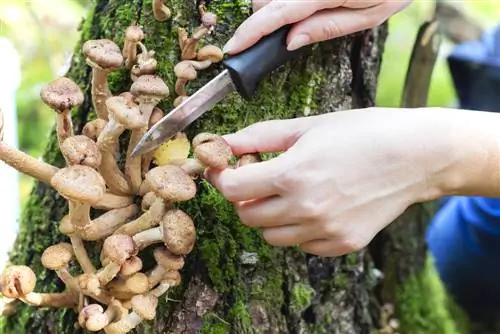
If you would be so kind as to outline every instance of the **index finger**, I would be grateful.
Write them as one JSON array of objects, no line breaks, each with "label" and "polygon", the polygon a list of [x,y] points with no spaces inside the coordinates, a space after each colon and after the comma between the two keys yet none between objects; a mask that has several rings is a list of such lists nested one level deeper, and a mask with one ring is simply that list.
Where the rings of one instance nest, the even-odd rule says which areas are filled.
[{"label": "index finger", "polygon": [[232,202],[246,201],[270,196],[279,195],[280,190],[276,182],[273,182],[282,171],[284,166],[279,157],[273,159],[261,162],[245,165],[235,169],[228,168],[223,170],[208,169],[206,176],[209,182],[219,190],[226,199]]},{"label": "index finger", "polygon": [[224,52],[231,54],[241,52],[254,44],[263,37],[271,33],[285,25],[300,21],[310,16],[327,5],[328,3],[331,7],[332,3],[341,2],[339,1],[298,1],[274,0],[253,14],[240,25],[232,37],[224,47]]}]

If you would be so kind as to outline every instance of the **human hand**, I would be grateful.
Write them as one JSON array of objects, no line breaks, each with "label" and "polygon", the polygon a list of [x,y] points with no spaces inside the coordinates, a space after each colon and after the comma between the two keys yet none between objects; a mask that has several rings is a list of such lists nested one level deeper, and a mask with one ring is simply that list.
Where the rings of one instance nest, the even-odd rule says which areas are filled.
[{"label": "human hand", "polygon": [[457,159],[445,136],[449,133],[442,124],[447,122],[451,116],[434,110],[429,111],[373,108],[363,110],[345,111],[313,117],[262,122],[225,137],[235,155],[259,152],[285,152],[273,159],[240,167],[236,169],[209,170],[206,177],[229,201],[233,202],[241,220],[245,225],[263,229],[263,236],[269,244],[277,246],[299,245],[305,252],[323,256],[337,256],[362,249],[383,228],[395,219],[411,204],[438,197],[444,193],[442,172],[446,170],[448,178],[451,174],[450,169]]},{"label": "human hand", "polygon": [[372,28],[380,24],[394,14],[408,5],[412,0],[253,0],[254,13],[240,25],[233,36],[226,44],[224,48],[225,53],[233,54],[241,52],[256,43],[260,38],[269,34],[287,24],[294,24],[287,38],[288,50],[294,50],[306,45],[335,38],[366,29]]}]

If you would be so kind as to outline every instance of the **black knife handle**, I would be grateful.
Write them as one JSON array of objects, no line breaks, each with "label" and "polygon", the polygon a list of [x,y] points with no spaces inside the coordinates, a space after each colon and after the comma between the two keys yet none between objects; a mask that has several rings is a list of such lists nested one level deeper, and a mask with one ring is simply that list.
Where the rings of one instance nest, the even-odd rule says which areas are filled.
[{"label": "black knife handle", "polygon": [[288,51],[286,41],[291,25],[286,25],[265,37],[248,49],[225,60],[224,65],[228,70],[238,92],[244,99],[249,100],[253,97],[260,81],[267,74],[302,54],[308,48],[304,47],[293,51]]}]

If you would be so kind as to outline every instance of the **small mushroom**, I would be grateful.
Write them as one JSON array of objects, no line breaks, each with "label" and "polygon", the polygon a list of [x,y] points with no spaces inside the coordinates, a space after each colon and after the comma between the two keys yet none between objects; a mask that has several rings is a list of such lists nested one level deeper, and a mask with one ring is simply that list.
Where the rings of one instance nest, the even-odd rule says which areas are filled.
[{"label": "small mushroom", "polygon": [[207,45],[203,47],[198,51],[197,60],[201,62],[210,62],[210,64],[218,63],[221,62],[224,56],[222,50],[218,47],[214,45]]},{"label": "small mushroom", "polygon": [[116,70],[122,66],[124,61],[122,53],[119,47],[112,41],[108,39],[99,39],[97,40],[89,40],[84,43],[82,47],[83,52],[86,57],[86,62],[92,69],[92,101],[97,117],[108,121],[108,117],[105,102],[111,95],[107,81],[109,73]]},{"label": "small mushroom", "polygon": [[146,293],[149,290],[148,277],[143,273],[138,272],[126,278],[118,278],[114,280],[107,284],[106,288],[114,297],[123,300],[131,299],[134,295]]},{"label": "small mushroom", "polygon": [[74,165],[59,170],[51,180],[51,186],[59,192],[69,203],[69,218],[76,231],[84,230],[87,226],[91,224],[90,213],[90,209],[91,205],[100,201],[104,194],[106,189],[104,180],[99,173],[90,167],[79,165]]},{"label": "small mushroom", "polygon": [[175,91],[178,95],[183,96],[187,96],[185,85],[190,81],[197,79],[197,72],[191,61],[180,61],[174,68],[174,72],[177,78],[175,86]]},{"label": "small mushroom", "polygon": [[146,75],[152,75],[156,74],[158,64],[156,59],[154,50],[148,51],[143,43],[138,43],[141,49],[141,53],[137,56],[137,60],[131,69],[131,78],[134,82],[139,76]]},{"label": "small mushroom", "polygon": [[125,66],[130,69],[134,65],[136,61],[137,55],[137,47],[138,43],[144,39],[144,33],[140,26],[136,24],[131,24],[125,31],[124,46],[122,50],[122,55],[124,59]]},{"label": "small mushroom", "polygon": [[69,271],[69,264],[72,260],[74,255],[72,245],[68,243],[62,242],[49,247],[42,253],[41,260],[43,266],[48,269],[55,271],[57,275],[65,284],[70,290],[76,291],[80,291],[77,278],[71,275]]},{"label": "small mushroom", "polygon": [[195,59],[197,55],[197,47],[200,40],[207,34],[212,30],[203,26],[200,26],[195,29],[191,37],[189,39],[187,32],[184,28],[179,28],[178,33],[178,38],[179,44],[181,51],[181,60],[188,60]]},{"label": "small mushroom", "polygon": [[229,163],[233,156],[231,148],[223,138],[217,135],[209,133],[200,133],[192,139],[192,143],[195,158],[199,160],[204,164],[212,168],[219,169],[224,169],[228,167]]},{"label": "small mushroom", "polygon": [[201,2],[198,8],[201,16],[201,20],[202,24],[205,28],[209,29],[209,33],[213,30],[217,23],[217,15],[214,13],[207,11],[205,5],[205,1],[201,1]]},{"label": "small mushroom", "polygon": [[121,269],[119,273],[120,277],[125,277],[123,278],[129,277],[140,271],[143,267],[143,263],[140,257],[136,256],[133,256],[128,259],[122,264]]},{"label": "small mushroom", "polygon": [[105,312],[101,305],[97,304],[92,304],[88,305],[81,310],[79,314],[78,321],[79,325],[84,329],[95,332],[103,329],[109,324],[120,320],[128,314],[128,312],[121,304],[118,300],[112,300]]},{"label": "small mushroom", "polygon": [[238,159],[235,167],[238,168],[249,164],[261,162],[262,160],[260,154],[256,153],[252,154],[245,154],[239,157],[239,159]]},{"label": "small mushroom", "polygon": [[77,164],[86,166],[90,167],[94,169],[98,169],[101,163],[101,154],[95,142],[91,139],[86,136],[82,135],[78,135],[76,136],[72,136],[65,139],[60,148],[62,153],[65,158],[68,165],[73,165]]},{"label": "small mushroom", "polygon": [[134,129],[146,127],[147,123],[144,118],[138,105],[133,102],[132,99],[124,96],[113,96],[106,101],[106,105],[109,112],[109,121],[98,138],[97,143],[102,155],[102,161],[99,170],[111,192],[120,195],[134,193],[124,175],[119,168],[114,157],[120,135],[127,129]]},{"label": "small mushroom", "polygon": [[105,260],[103,264],[106,263],[105,267],[100,271],[99,281],[101,282],[101,286],[107,285],[120,271],[123,264],[129,259],[137,255],[138,249],[131,236],[116,234],[118,235],[112,235],[106,238],[103,245],[102,252],[102,256]]},{"label": "small mushroom", "polygon": [[156,315],[156,310],[158,303],[158,298],[150,294],[145,295],[138,295],[134,296],[131,300],[131,305],[133,311],[119,321],[110,324],[104,328],[105,333],[110,334],[122,334],[127,333],[132,330],[136,327],[144,320],[153,320]]},{"label": "small mushroom", "polygon": [[199,176],[203,174],[206,168],[206,165],[201,162],[200,160],[193,158],[188,158],[186,159],[179,159],[170,161],[170,164],[173,165],[181,167],[185,172],[193,178],[195,179],[199,177]]},{"label": "small mushroom", "polygon": [[143,249],[153,244],[163,242],[170,252],[176,255],[185,255],[191,252],[194,246],[196,238],[196,230],[193,222],[189,215],[178,209],[174,209],[168,211],[164,216],[159,226],[139,233],[133,236],[133,239],[139,249]]},{"label": "small mushroom", "polygon": [[77,296],[74,292],[68,291],[60,293],[39,293],[33,292],[36,284],[36,277],[33,271],[29,267],[21,265],[14,265],[6,268],[0,277],[0,290],[4,297],[18,299],[31,306],[61,308],[72,308],[76,307],[77,301]]},{"label": "small mushroom", "polygon": [[170,272],[177,272],[184,267],[184,260],[182,256],[173,254],[164,246],[160,246],[153,250],[153,255],[155,259],[157,264],[153,269],[148,272],[147,277],[148,277],[149,289],[152,289],[163,280],[166,274]]},{"label": "small mushroom", "polygon": [[83,92],[75,82],[66,77],[61,77],[54,80],[43,87],[40,92],[40,96],[43,102],[57,113],[57,125],[56,127],[59,145],[63,143],[65,139],[73,135],[73,126],[70,113],[71,109],[82,104],[84,100]]},{"label": "small mushroom", "polygon": [[131,135],[127,152],[127,156],[125,164],[125,174],[133,191],[137,192],[142,182],[141,164],[142,160],[141,156],[132,157],[131,154],[138,142],[147,131],[147,124],[149,124],[152,113],[157,104],[162,100],[168,97],[169,93],[169,89],[163,80],[159,76],[153,75],[142,75],[131,86],[130,91],[138,102],[146,126],[139,128],[133,129]]},{"label": "small mushroom", "polygon": [[181,277],[179,272],[177,271],[169,271],[171,272],[166,272],[163,278],[159,283],[154,289],[150,291],[150,295],[151,294],[158,298],[163,295],[172,287],[179,285],[181,282]]},{"label": "small mushroom", "polygon": [[164,4],[164,0],[153,0],[152,3],[153,14],[155,19],[162,22],[165,21],[169,20],[171,17],[171,10]]},{"label": "small mushroom", "polygon": [[98,118],[93,120],[86,123],[82,130],[82,134],[88,137],[94,141],[97,141],[97,139],[102,131],[105,127],[107,123],[107,121],[103,119]]}]

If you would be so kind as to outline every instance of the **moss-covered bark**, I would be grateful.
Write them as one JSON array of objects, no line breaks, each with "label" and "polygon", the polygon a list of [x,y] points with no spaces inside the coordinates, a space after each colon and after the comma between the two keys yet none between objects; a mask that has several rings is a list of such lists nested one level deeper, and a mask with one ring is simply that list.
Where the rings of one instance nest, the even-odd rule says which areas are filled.
[{"label": "moss-covered bark", "polygon": [[[248,229],[241,225],[231,206],[207,183],[200,181],[198,197],[182,206],[196,221],[198,232],[197,246],[188,259],[182,274],[184,283],[169,296],[176,301],[162,302],[157,320],[141,326],[140,332],[173,333],[365,333],[371,333],[380,327],[380,304],[386,301],[403,304],[397,309],[414,314],[403,317],[406,333],[419,333],[431,328],[433,333],[451,333],[447,310],[440,313],[428,312],[427,300],[418,300],[411,289],[426,289],[425,249],[422,236],[423,208],[417,207],[402,219],[406,229],[396,227],[386,232],[371,249],[339,258],[325,259],[307,255],[293,249],[279,249],[266,246],[257,230]],[[387,29],[385,25],[373,30],[319,45],[301,59],[278,70],[263,83],[255,100],[249,104],[234,94],[220,103],[209,113],[189,128],[189,136],[204,130],[221,134],[237,130],[254,122],[268,119],[287,118],[330,112],[342,109],[372,106],[375,99],[375,90]],[[191,29],[199,24],[195,0],[168,0],[175,19],[166,23],[156,22],[152,17],[151,0],[97,0],[94,10],[82,24],[82,40],[76,47],[72,66],[69,75],[86,91],[86,103],[73,113],[77,133],[86,121],[94,117],[90,100],[90,70],[81,55],[81,43],[86,39],[109,38],[122,45],[124,29],[136,19],[146,33],[146,46],[156,50],[160,67],[159,74],[173,90],[174,81],[173,67],[179,58],[176,30],[181,26]],[[55,275],[41,267],[40,255],[47,246],[64,239],[57,230],[58,222],[67,211],[65,201],[46,185],[36,184],[23,214],[21,231],[11,257],[13,263],[30,265],[39,275],[38,291],[54,291],[63,287]],[[19,305],[17,315],[1,321],[1,333],[74,333],[75,314],[70,311],[39,309]],[[250,13],[249,1],[211,0],[208,8],[218,14],[220,23],[209,41],[221,47],[234,30]],[[122,71],[111,75],[110,84],[113,94],[125,91],[131,86],[127,71]],[[53,132],[44,157],[50,163],[63,166]],[[216,66],[206,71],[188,88],[192,93],[221,69]],[[160,106],[167,110],[171,109],[174,96]],[[379,273],[387,270],[382,288]],[[380,259],[374,263],[371,254]],[[398,251],[387,252],[389,246]]]}]

